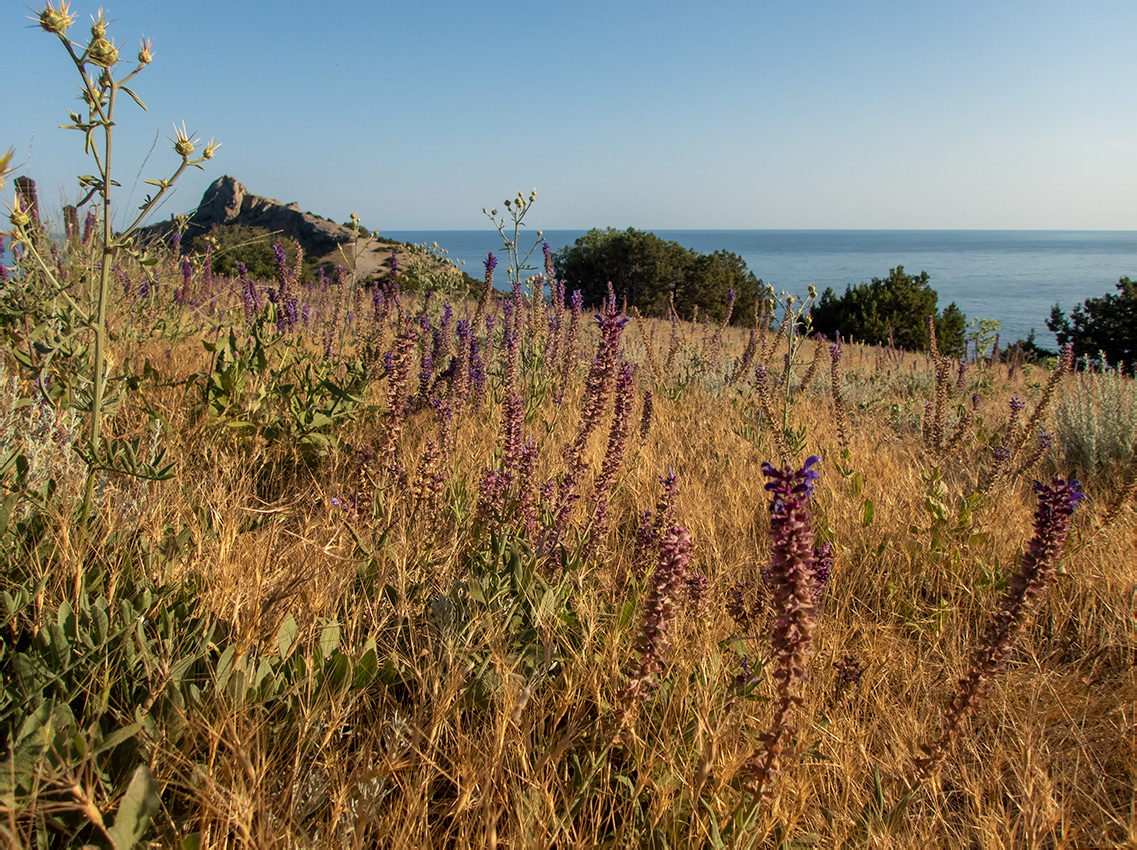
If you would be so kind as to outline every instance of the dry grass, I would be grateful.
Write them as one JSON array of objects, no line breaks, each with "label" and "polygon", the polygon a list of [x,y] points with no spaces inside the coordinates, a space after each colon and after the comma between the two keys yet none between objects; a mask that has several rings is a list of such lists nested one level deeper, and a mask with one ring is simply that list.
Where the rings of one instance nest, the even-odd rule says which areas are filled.
[{"label": "dry grass", "polygon": [[[653,388],[656,414],[646,441],[635,435],[611,498],[611,528],[595,557],[572,564],[591,512],[591,482],[601,465],[608,422],[594,436],[566,544],[567,570],[554,558],[535,562],[551,594],[495,602],[522,607],[531,631],[520,633],[470,586],[487,575],[496,538],[475,520],[478,485],[499,441],[500,408],[491,389],[485,407],[459,416],[439,509],[426,513],[414,496],[413,477],[437,423],[430,409],[410,414],[398,445],[406,483],[356,463],[358,451],[383,447],[386,381],[370,381],[355,420],[337,429],[338,448],[306,464],[292,447],[243,437],[190,411],[201,384],[144,388],[117,412],[110,429],[123,437],[145,431],[144,407],[165,416],[164,444],[179,464],[176,480],[150,486],[129,522],[109,498],[102,501],[103,557],[117,572],[147,568],[111,550],[123,529],[157,541],[181,533],[184,546],[150,567],[163,582],[188,583],[242,653],[273,658],[282,624],[294,620],[310,672],[321,664],[313,652],[329,622],[339,624],[339,648],[355,663],[371,649],[397,673],[363,687],[329,688],[301,674],[283,696],[234,700],[220,694],[184,718],[189,731],[175,743],[152,737],[145,750],[164,797],[152,834],[164,845],[196,833],[203,846],[713,846],[746,798],[736,777],[769,719],[770,674],[744,699],[731,689],[741,654],[758,664],[768,651],[769,615],[761,571],[769,561],[767,500],[759,464],[776,456],[769,423],[759,420],[751,376],[728,388],[723,380],[746,344],[745,331],[725,332],[719,370],[680,388],[675,374],[654,382],[636,324],[624,334],[641,388]],[[875,351],[847,346],[844,359],[850,438],[847,458],[838,444],[825,367],[794,401],[791,422],[806,427],[804,450],[823,459],[813,512],[816,533],[834,544],[838,564],[823,596],[804,701],[796,713],[796,753],[775,778],[774,798],[724,840],[735,846],[836,846],[847,841],[880,846],[1071,847],[1132,845],[1137,839],[1134,789],[1137,779],[1137,524],[1131,504],[1103,526],[1112,481],[1092,479],[1057,581],[1046,594],[1024,640],[935,781],[921,786],[891,822],[887,813],[905,794],[919,743],[933,739],[1006,578],[1030,536],[1034,501],[1028,482],[1063,466],[1052,453],[1032,472],[986,489],[992,446],[1012,395],[1035,399],[1041,391],[999,365],[974,368],[952,405],[981,394],[977,424],[951,453],[928,451],[904,409],[932,386],[933,366],[918,356],[880,368]],[[690,530],[694,547],[689,569],[707,575],[710,594],[700,607],[681,606],[661,687],[634,715],[633,733],[614,739],[609,725],[631,664],[647,563],[635,563],[635,531],[669,468],[679,477],[676,519]],[[534,366],[521,369],[530,404],[525,429],[541,448],[535,481],[555,479],[579,421],[585,366],[597,343],[591,329],[563,404],[533,390]],[[173,383],[209,366],[196,338],[112,350],[116,362],[151,363]],[[16,843],[37,832],[34,802],[9,810],[0,827]],[[61,521],[51,568],[74,575],[79,546]],[[746,583],[754,618],[747,634],[726,610],[738,582]],[[714,329],[685,326],[680,374]],[[375,491],[354,516],[334,505],[363,481]],[[666,351],[669,324],[647,320],[657,353]],[[520,521],[507,515],[492,531],[518,541]],[[49,583],[44,606],[58,605],[72,583]],[[861,670],[859,681],[843,681],[838,669],[851,658]],[[961,504],[979,492],[970,520],[959,521]],[[928,510],[929,498],[945,507],[943,523]],[[783,346],[769,358],[779,375]]]}]

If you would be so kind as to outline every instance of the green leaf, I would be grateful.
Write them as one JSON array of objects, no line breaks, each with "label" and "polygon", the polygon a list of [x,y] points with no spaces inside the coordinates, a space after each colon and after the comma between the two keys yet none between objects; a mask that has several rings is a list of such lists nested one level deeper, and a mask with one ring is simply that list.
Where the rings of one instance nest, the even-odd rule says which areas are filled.
[{"label": "green leaf", "polygon": [[325,679],[329,687],[334,690],[338,690],[347,680],[350,669],[350,663],[346,655],[337,651],[333,656],[325,675]]},{"label": "green leaf", "polygon": [[281,658],[286,658],[293,647],[298,633],[298,626],[291,612],[285,618],[280,627],[278,638],[278,652]]},{"label": "green leaf", "polygon": [[114,824],[106,833],[115,848],[132,848],[141,841],[147,830],[151,818],[157,811],[161,804],[158,785],[149,769],[146,765],[140,765],[134,773],[125,795],[119,805]]},{"label": "green leaf", "polygon": [[147,111],[145,104],[143,102],[136,94],[133,90],[125,86],[120,86],[120,89],[129,95],[142,110]]},{"label": "green leaf", "polygon": [[634,599],[629,599],[624,604],[621,609],[618,619],[618,623],[620,630],[625,630],[630,626],[636,609],[636,603]]},{"label": "green leaf", "polygon": [[319,644],[319,649],[321,657],[325,659],[329,658],[340,646],[340,628],[338,624],[333,622],[325,626],[321,634]]},{"label": "green leaf", "polygon": [[866,499],[865,501],[862,522],[862,527],[867,527],[872,524],[875,513],[875,509],[872,500]]},{"label": "green leaf", "polygon": [[231,645],[224,650],[217,662],[215,675],[216,679],[216,688],[218,692],[223,692],[234,667],[234,658],[237,651],[236,647]]},{"label": "green leaf", "polygon": [[112,733],[102,740],[95,748],[92,754],[96,755],[114,748],[120,744],[131,738],[144,728],[142,722],[137,722],[121,728]]},{"label": "green leaf", "polygon": [[379,670],[377,655],[375,649],[371,648],[356,663],[352,679],[352,687],[356,689],[362,689],[375,680]]}]

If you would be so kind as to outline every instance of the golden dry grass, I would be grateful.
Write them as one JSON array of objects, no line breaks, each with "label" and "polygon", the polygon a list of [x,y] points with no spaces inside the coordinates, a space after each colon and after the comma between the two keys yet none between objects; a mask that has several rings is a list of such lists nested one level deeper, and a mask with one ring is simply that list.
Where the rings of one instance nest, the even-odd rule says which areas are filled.
[{"label": "golden dry grass", "polygon": [[[744,331],[726,331],[720,368],[679,390],[675,374],[654,381],[640,328],[653,332],[657,358],[666,354],[667,323],[648,321],[625,329],[626,355],[637,364],[639,386],[654,389],[655,415],[646,441],[635,435],[611,498],[611,525],[597,556],[563,573],[554,562],[537,565],[573,616],[535,605],[534,667],[525,675],[517,638],[491,610],[470,602],[469,576],[484,574],[490,536],[473,521],[480,476],[494,461],[501,411],[491,391],[486,407],[459,419],[439,511],[423,513],[412,490],[373,467],[361,477],[354,453],[382,447],[386,382],[371,384],[359,419],[338,431],[341,448],[314,464],[303,464],[289,447],[236,439],[223,427],[189,415],[195,386],[143,389],[117,413],[111,428],[122,436],[143,431],[142,402],[166,415],[165,443],[180,465],[177,479],[150,487],[129,527],[159,540],[168,528],[186,541],[165,577],[194,585],[211,614],[229,625],[240,650],[271,655],[282,622],[291,615],[309,647],[330,620],[339,624],[343,651],[356,660],[371,646],[399,670],[397,682],[328,692],[302,679],[282,721],[279,703],[217,701],[189,720],[191,734],[172,748],[155,741],[151,765],[181,814],[158,828],[167,840],[198,832],[203,846],[712,846],[745,796],[736,777],[769,720],[770,675],[746,699],[732,696],[740,655],[758,664],[768,651],[769,601],[760,573],[771,557],[762,461],[777,461],[769,423],[760,420],[751,376],[728,388],[722,379],[747,342]],[[983,490],[991,449],[982,439],[1005,422],[1008,397],[1038,398],[1041,371],[1010,378],[1005,364],[972,369],[966,390],[953,390],[953,405],[979,391],[981,423],[950,453],[926,450],[909,409],[920,414],[933,367],[920,355],[881,365],[876,351],[848,347],[844,358],[851,444],[843,458],[835,429],[826,358],[810,386],[794,396],[790,420],[808,435],[796,462],[816,453],[823,459],[813,511],[816,532],[835,546],[837,565],[823,596],[804,701],[795,714],[796,748],[750,827],[729,837],[733,846],[814,846],[1071,847],[1132,845],[1137,839],[1137,556],[1137,525],[1132,504],[1104,526],[1110,478],[1091,479],[1059,574],[1020,645],[936,779],[920,788],[896,820],[872,816],[878,775],[886,811],[903,797],[920,743],[932,739],[999,595],[997,579],[1014,569],[1030,536],[1034,503],[1029,478],[1065,470],[1054,452],[1030,473]],[[635,530],[669,468],[679,477],[677,520],[692,532],[692,569],[708,576],[710,593],[700,608],[682,605],[660,690],[634,716],[634,733],[613,744],[609,725],[632,661],[643,582],[633,579],[654,565],[634,562]],[[557,476],[579,420],[584,368],[597,343],[590,329],[564,403],[537,397],[524,429],[539,445],[538,483]],[[209,365],[195,339],[119,351],[115,358],[148,359],[169,378],[182,379]],[[429,410],[411,414],[399,442],[400,459],[411,478],[437,425]],[[755,616],[748,634],[726,612],[729,594],[743,581]],[[591,482],[586,477],[567,541],[571,553],[589,521]],[[690,369],[711,328],[685,326],[680,369]],[[365,479],[376,494],[353,518],[334,505]],[[593,475],[600,467],[609,424],[604,421],[586,455]],[[858,682],[842,682],[837,667],[851,657],[863,670]],[[981,491],[970,521],[956,526],[964,499]],[[128,522],[103,502],[108,534]],[[938,524],[926,507],[929,497],[945,506],[948,520]],[[769,358],[779,375],[784,345]]]}]

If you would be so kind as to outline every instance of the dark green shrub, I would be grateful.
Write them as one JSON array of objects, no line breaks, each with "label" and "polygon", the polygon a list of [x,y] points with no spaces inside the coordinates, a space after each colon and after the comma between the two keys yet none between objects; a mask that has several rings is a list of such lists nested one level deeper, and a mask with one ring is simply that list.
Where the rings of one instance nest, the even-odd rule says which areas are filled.
[{"label": "dark green shrub", "polygon": [[249,276],[254,279],[273,279],[276,275],[276,265],[273,247],[279,241],[283,246],[290,265],[294,263],[301,246],[293,239],[261,228],[242,225],[214,225],[205,236],[214,242],[212,269],[215,274],[233,277],[238,275],[237,263],[243,263],[248,270]]},{"label": "dark green shrub", "polygon": [[909,350],[925,350],[929,348],[928,317],[934,316],[938,350],[945,353],[960,353],[964,346],[966,317],[953,302],[940,313],[937,308],[938,294],[929,284],[929,277],[926,271],[917,276],[907,274],[902,266],[896,266],[885,279],[874,278],[868,283],[847,286],[844,295],[836,296],[831,286],[827,288],[811,312],[813,329],[832,338],[839,331],[844,338],[867,344],[887,344],[891,330],[894,344]]},{"label": "dark green shrub", "polygon": [[1132,372],[1134,363],[1137,359],[1137,283],[1126,276],[1121,278],[1116,286],[1118,293],[1108,293],[1101,297],[1085,299],[1084,305],[1076,305],[1068,320],[1058,303],[1052,310],[1047,326],[1056,336],[1061,345],[1073,343],[1075,357],[1097,358],[1100,351],[1107,362],[1127,364],[1128,371]]},{"label": "dark green shrub", "polygon": [[[701,314],[720,320],[724,317],[729,294],[733,289],[740,304],[752,304],[769,290],[748,268],[740,256],[727,251],[701,254],[650,233],[630,228],[626,231],[608,230],[593,229],[555,254],[555,266],[558,277],[565,280],[569,289],[580,289],[586,304],[597,304],[606,296],[609,280],[613,283],[617,295],[647,315],[661,316],[666,314],[671,296],[681,317],[690,318],[697,306]],[[734,321],[743,321],[750,311],[737,309]]]}]

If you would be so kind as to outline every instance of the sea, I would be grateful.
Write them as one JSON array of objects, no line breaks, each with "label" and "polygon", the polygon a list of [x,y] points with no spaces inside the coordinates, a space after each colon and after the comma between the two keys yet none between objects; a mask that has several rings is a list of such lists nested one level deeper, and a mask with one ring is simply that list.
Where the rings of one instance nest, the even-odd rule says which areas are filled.
[{"label": "sea", "polygon": [[[775,289],[804,298],[811,283],[821,292],[828,286],[841,295],[847,286],[888,276],[890,270],[900,265],[911,275],[926,271],[938,296],[940,309],[954,302],[968,319],[991,318],[1000,321],[1000,345],[1010,344],[1035,332],[1038,346],[1056,349],[1055,336],[1045,327],[1053,305],[1060,304],[1068,316],[1075,304],[1114,291],[1120,276],[1137,277],[1137,231],[787,230],[655,230],[655,235],[704,254],[723,249],[740,255],[752,272]],[[418,231],[382,231],[384,237],[420,244],[437,243],[474,278],[482,278],[487,253],[493,251],[500,260],[496,281],[505,281],[503,239],[496,231]],[[573,244],[586,230],[550,230],[542,233],[554,251]],[[528,249],[537,234],[523,231],[522,246]],[[539,247],[529,263],[539,269],[543,261]]]}]

